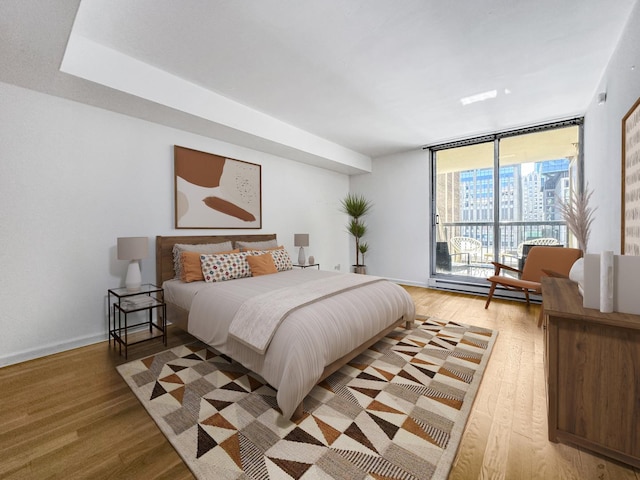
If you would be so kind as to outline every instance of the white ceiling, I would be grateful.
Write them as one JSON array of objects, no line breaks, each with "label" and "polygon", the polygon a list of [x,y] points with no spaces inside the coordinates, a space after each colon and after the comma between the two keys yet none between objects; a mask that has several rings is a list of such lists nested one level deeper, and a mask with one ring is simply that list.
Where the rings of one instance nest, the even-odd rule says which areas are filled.
[{"label": "white ceiling", "polygon": [[[363,158],[385,155],[445,141],[582,115],[593,98],[597,86],[636,0],[458,0],[452,3],[439,0],[138,0],[57,0],[2,0],[0,7],[0,80],[55,94],[214,137],[224,134],[224,139],[320,165],[324,159],[350,173],[367,170],[357,163]],[[163,101],[168,92],[143,92],[129,85],[132,67],[98,68],[90,63],[99,47],[179,80],[202,98],[200,105],[227,105],[209,113],[181,107],[184,102]],[[58,72],[67,44],[72,36],[84,41],[84,54],[68,54],[69,72],[92,82]],[[495,89],[497,98],[463,107],[460,98]],[[244,120],[220,117],[235,105],[247,117],[254,116],[251,126]],[[144,74],[146,88],[151,91],[157,84]]]}]

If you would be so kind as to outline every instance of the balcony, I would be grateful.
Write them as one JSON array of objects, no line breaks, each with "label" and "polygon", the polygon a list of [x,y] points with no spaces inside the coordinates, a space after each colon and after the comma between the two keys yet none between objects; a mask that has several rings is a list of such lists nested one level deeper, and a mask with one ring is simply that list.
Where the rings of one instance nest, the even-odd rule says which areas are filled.
[{"label": "balcony", "polygon": [[[565,221],[508,221],[498,223],[499,233],[499,242],[494,241],[494,222],[468,222],[440,223],[439,228],[439,235],[436,251],[436,273],[485,278],[493,273],[493,267],[491,263],[496,257],[499,262],[521,269],[525,255],[524,246],[530,240],[542,241],[546,244],[555,242],[559,245],[567,245],[568,239],[568,231]],[[463,241],[454,240],[457,237],[464,237]]]}]

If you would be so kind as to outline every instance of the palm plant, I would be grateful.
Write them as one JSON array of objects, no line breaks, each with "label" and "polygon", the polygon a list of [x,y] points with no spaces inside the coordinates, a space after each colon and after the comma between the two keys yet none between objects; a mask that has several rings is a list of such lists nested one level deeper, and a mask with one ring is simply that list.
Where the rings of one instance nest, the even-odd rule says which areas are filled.
[{"label": "palm plant", "polygon": [[[356,267],[363,266],[360,262],[361,245],[360,240],[366,233],[367,229],[366,225],[361,218],[368,213],[372,205],[363,195],[353,194],[349,193],[341,202],[342,211],[351,217],[346,230],[355,238],[356,260]],[[365,251],[369,248],[367,244]],[[363,259],[364,261],[364,252]]]},{"label": "palm plant", "polygon": [[359,246],[359,251],[362,255],[362,264],[365,265],[365,255],[369,248],[368,244],[366,242],[362,242]]}]

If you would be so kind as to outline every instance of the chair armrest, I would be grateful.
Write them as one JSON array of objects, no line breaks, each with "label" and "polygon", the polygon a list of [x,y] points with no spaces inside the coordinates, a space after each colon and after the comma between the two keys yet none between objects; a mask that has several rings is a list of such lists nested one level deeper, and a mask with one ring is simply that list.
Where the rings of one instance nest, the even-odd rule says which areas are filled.
[{"label": "chair armrest", "polygon": [[511,261],[515,261],[517,262],[520,257],[518,256],[517,252],[513,251],[514,252],[500,252],[500,256],[501,260],[503,263],[503,265],[507,258]]},{"label": "chair armrest", "polygon": [[546,269],[542,269],[542,272],[546,275],[550,277],[557,278],[569,278],[569,276],[555,271]]},{"label": "chair armrest", "polygon": [[499,275],[500,271],[502,269],[522,274],[522,271],[520,270],[504,264],[497,262],[493,261],[495,262],[490,262],[494,265],[495,269],[494,275]]}]

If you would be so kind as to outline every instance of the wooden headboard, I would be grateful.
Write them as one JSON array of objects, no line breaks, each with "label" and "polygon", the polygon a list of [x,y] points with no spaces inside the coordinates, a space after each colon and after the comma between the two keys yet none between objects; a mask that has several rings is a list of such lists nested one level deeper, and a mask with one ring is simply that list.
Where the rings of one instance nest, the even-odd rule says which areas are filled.
[{"label": "wooden headboard", "polygon": [[156,285],[161,286],[164,281],[174,278],[175,276],[173,261],[173,248],[174,244],[196,244],[219,243],[230,241],[264,241],[276,239],[276,234],[247,234],[243,235],[207,236],[156,236]]}]

